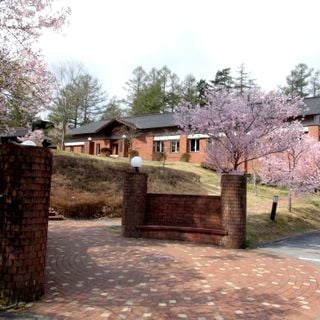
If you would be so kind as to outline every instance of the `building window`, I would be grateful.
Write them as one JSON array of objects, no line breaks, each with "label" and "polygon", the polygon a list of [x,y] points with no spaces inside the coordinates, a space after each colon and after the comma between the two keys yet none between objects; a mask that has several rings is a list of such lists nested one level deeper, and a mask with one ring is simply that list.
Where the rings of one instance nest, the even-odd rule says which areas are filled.
[{"label": "building window", "polygon": [[96,155],[99,155],[100,153],[100,143],[97,143],[96,146]]},{"label": "building window", "polygon": [[74,147],[72,145],[70,148],[71,153],[72,152],[74,152]]},{"label": "building window", "polygon": [[200,150],[200,139],[189,139],[189,151],[192,152],[199,152]]},{"label": "building window", "polygon": [[84,146],[81,146],[81,148],[80,152],[83,153],[84,153]]},{"label": "building window", "polygon": [[171,142],[171,153],[178,153],[180,150],[180,144],[179,140],[174,140],[172,141]]},{"label": "building window", "polygon": [[165,151],[164,146],[164,141],[154,141],[154,146],[153,144],[154,150],[154,152],[163,152]]}]

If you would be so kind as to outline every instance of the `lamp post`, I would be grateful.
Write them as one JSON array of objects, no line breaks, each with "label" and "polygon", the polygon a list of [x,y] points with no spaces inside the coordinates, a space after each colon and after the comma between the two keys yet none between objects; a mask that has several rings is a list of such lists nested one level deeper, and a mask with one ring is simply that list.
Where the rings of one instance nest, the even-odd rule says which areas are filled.
[{"label": "lamp post", "polygon": [[124,157],[126,157],[126,139],[127,137],[124,133],[122,136],[122,146],[121,150],[123,158]]},{"label": "lamp post", "polygon": [[143,159],[141,157],[137,156],[136,156],[131,159],[131,165],[133,169],[134,167],[135,171],[135,172],[139,172],[139,169],[142,167],[143,163]]}]

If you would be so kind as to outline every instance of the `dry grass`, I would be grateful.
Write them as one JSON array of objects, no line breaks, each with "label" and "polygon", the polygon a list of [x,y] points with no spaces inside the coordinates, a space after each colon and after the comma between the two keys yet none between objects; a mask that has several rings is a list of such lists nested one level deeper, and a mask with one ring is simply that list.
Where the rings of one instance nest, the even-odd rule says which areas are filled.
[{"label": "dry grass", "polygon": [[[73,195],[75,203],[77,199],[83,198],[92,200],[93,205],[103,199],[105,204],[98,211],[97,215],[120,216],[121,212],[123,174],[127,170],[131,170],[128,159],[101,158],[70,153],[59,153],[54,156],[54,173],[52,183],[52,205],[54,206],[63,201],[67,203]],[[278,239],[286,236],[316,229],[320,229],[320,196],[312,196],[295,198],[293,202],[293,210],[290,214],[287,209],[287,194],[286,190],[259,185],[257,195],[254,194],[252,184],[248,183],[247,202],[247,243],[251,248],[263,242]],[[200,165],[182,162],[166,162],[165,167],[161,163],[154,161],[145,161],[143,171],[149,174],[148,187],[148,192],[165,193],[198,194],[220,194],[220,178],[214,172],[204,169]],[[279,203],[275,222],[269,220],[273,195],[279,195]]]},{"label": "dry grass", "polygon": [[[72,218],[97,218],[105,216],[112,217],[120,217],[122,210],[122,191],[124,175],[127,170],[131,170],[128,159],[113,159],[88,156],[64,152],[55,152],[53,160],[52,193],[51,191],[51,207],[64,216]],[[156,193],[177,193],[190,194],[197,193],[201,194],[206,193],[206,189],[200,184],[198,175],[191,172],[186,172],[158,166],[150,166],[146,165],[142,170],[148,174],[148,191]]]}]

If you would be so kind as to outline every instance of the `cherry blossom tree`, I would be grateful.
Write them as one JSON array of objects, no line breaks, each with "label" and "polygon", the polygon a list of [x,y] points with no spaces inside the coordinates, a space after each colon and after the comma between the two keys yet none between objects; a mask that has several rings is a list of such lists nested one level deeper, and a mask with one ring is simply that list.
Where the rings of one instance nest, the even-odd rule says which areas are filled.
[{"label": "cherry blossom tree", "polygon": [[261,160],[261,166],[259,170],[259,173],[264,183],[287,188],[289,193],[288,198],[288,209],[290,213],[292,209],[292,195],[299,193],[313,193],[320,187],[320,143],[308,138],[302,137],[285,152],[281,154],[267,156]]},{"label": "cherry blossom tree", "polygon": [[7,126],[13,111],[16,106],[21,114],[35,114],[39,109],[39,107],[47,105],[50,97],[52,78],[48,71],[40,53],[33,48],[45,29],[59,30],[65,22],[70,10],[63,8],[59,9],[55,9],[56,0],[0,0],[0,126]]},{"label": "cherry blossom tree", "polygon": [[209,139],[207,154],[208,161],[212,163],[220,170],[224,172],[235,171],[239,171],[241,165],[248,161],[260,158],[267,155],[284,151],[296,140],[299,133],[302,128],[300,122],[293,120],[297,117],[299,108],[303,105],[301,98],[294,98],[290,99],[285,95],[275,92],[266,93],[259,90],[254,90],[242,93],[223,89],[213,92],[208,92],[206,98],[207,103],[201,107],[200,105],[194,106],[185,102],[180,106],[176,116],[180,126],[186,133],[198,133],[208,135]]}]

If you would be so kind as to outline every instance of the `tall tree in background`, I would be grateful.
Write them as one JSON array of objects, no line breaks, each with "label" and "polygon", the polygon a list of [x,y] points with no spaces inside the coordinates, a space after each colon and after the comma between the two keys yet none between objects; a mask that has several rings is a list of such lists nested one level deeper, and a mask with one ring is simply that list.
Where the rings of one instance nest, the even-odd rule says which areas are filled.
[{"label": "tall tree in background", "polygon": [[[75,80],[72,86],[72,88],[75,100],[79,105],[78,109],[80,112],[80,125],[83,125],[93,121],[103,114],[103,108],[105,108],[107,97],[106,93],[102,89],[101,85],[98,80],[99,79],[92,77],[90,74],[86,73],[78,76]],[[77,125],[75,123],[75,128]]]},{"label": "tall tree in background", "polygon": [[249,77],[250,73],[246,71],[246,69],[245,64],[242,63],[239,67],[237,71],[237,76],[233,79],[234,87],[235,89],[240,91],[241,95],[242,94],[247,90],[252,89],[257,87],[255,83],[255,80]]},{"label": "tall tree in background", "polygon": [[185,102],[180,108],[177,113],[177,119],[180,126],[187,133],[197,133],[209,135],[210,143],[208,147],[208,160],[218,168],[223,171],[238,171],[241,164],[243,164],[247,161],[257,159],[272,153],[286,151],[291,144],[296,142],[302,128],[300,123],[292,122],[288,122],[287,119],[296,117],[302,102],[299,98],[289,100],[287,96],[276,92],[265,93],[259,90],[246,91],[242,93],[238,91],[225,89],[211,92],[207,95],[207,104],[203,106],[198,105],[194,106],[190,103]]},{"label": "tall tree in background", "polygon": [[168,109],[172,112],[176,109],[179,104],[181,100],[181,92],[182,90],[179,77],[175,73],[171,72],[169,76],[170,81],[169,82],[169,88],[167,92],[166,93]]},{"label": "tall tree in background", "polygon": [[55,95],[54,102],[51,108],[50,120],[55,123],[61,135],[60,137],[62,147],[64,144],[64,139],[69,125],[76,127],[98,119],[99,115],[101,118],[106,102],[106,94],[102,90],[100,85],[97,79],[88,74],[82,64],[75,62],[69,61],[54,67],[55,81]]},{"label": "tall tree in background", "polygon": [[315,70],[317,71],[312,72],[309,83],[310,88],[309,89],[310,95],[314,97],[318,96],[320,92],[320,70]]},{"label": "tall tree in background", "polygon": [[1,15],[0,22],[0,76],[0,126],[5,126],[11,121],[16,124],[21,116],[21,124],[24,124],[25,119],[24,115],[37,113],[39,107],[44,107],[49,103],[51,96],[51,87],[52,79],[46,67],[42,60],[40,53],[33,50],[33,46],[38,40],[43,31],[47,29],[59,30],[64,23],[69,12],[69,9],[53,10],[54,0],[2,0],[0,3],[0,11]]},{"label": "tall tree in background", "polygon": [[130,114],[135,115],[163,112],[169,110],[174,110],[179,103],[181,98],[181,87],[178,76],[165,66],[160,69],[152,68],[149,73],[146,73],[142,67],[137,67],[133,72],[134,77],[127,82],[127,89],[128,93],[127,100],[130,110]]},{"label": "tall tree in background", "polygon": [[286,79],[287,83],[287,86],[283,88],[284,92],[292,97],[296,95],[300,96],[301,97],[305,97],[309,94],[308,93],[309,80],[312,73],[312,69],[309,69],[309,68],[306,64],[302,63],[299,64],[294,67],[289,76],[288,75]]},{"label": "tall tree in background", "polygon": [[84,71],[83,65],[77,62],[71,61],[67,61],[53,67],[54,79],[55,79],[54,86],[54,98],[52,106],[50,108],[49,120],[53,122],[56,128],[58,138],[61,143],[61,147],[63,150],[65,137],[69,125],[74,118],[75,114],[75,110],[78,103],[75,103],[73,94],[72,89],[73,84],[76,80]]},{"label": "tall tree in background", "polygon": [[206,104],[207,103],[206,96],[208,91],[212,89],[212,86],[204,79],[200,79],[197,84],[197,88],[199,103],[201,106]]},{"label": "tall tree in background", "polygon": [[147,74],[144,69],[140,66],[139,66],[133,70],[133,78],[128,80],[126,83],[126,89],[128,93],[127,96],[127,100],[126,100],[128,104],[131,109],[134,109],[134,105],[133,107],[135,101],[139,96],[142,90],[146,85],[147,79],[148,78]]},{"label": "tall tree in background", "polygon": [[124,116],[125,116],[125,112],[121,107],[121,105],[122,101],[116,97],[114,95],[109,101],[106,106],[104,110],[104,112],[102,116],[103,119],[116,118],[120,118]]},{"label": "tall tree in background", "polygon": [[165,102],[160,79],[156,80],[153,79],[151,83],[143,88],[140,93],[138,97],[135,99],[131,109],[131,115],[137,115],[157,113],[161,112],[165,110]]},{"label": "tall tree in background", "polygon": [[[223,88],[229,89],[233,88],[234,84],[234,81],[231,75],[231,68],[223,68],[225,69],[218,70],[216,73],[214,80],[212,80],[210,81],[214,87],[214,88],[218,88],[218,89],[222,87]],[[240,79],[240,82],[244,82],[244,78],[243,80],[244,74],[244,69],[245,68],[241,69],[242,77],[242,79]]]},{"label": "tall tree in background", "polygon": [[188,74],[185,78],[182,85],[182,100],[193,105],[196,105],[199,101],[198,95],[197,84],[196,78],[192,74]]}]

